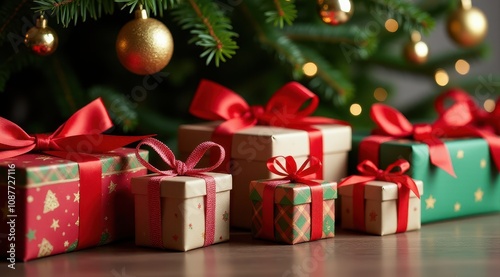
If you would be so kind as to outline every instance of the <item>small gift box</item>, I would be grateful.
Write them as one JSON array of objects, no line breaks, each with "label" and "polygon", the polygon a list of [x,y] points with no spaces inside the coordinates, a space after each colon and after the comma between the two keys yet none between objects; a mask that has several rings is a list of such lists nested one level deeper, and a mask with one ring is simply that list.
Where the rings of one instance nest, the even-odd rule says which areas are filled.
[{"label": "small gift box", "polygon": [[[269,170],[278,176],[285,176],[280,179],[255,180],[250,183],[250,197],[253,209],[252,224],[252,233],[255,238],[260,238],[288,244],[293,244],[326,238],[334,237],[335,231],[335,199],[337,198],[336,183],[317,180],[310,178],[317,170],[321,170],[321,163],[313,157],[307,160],[297,169],[296,161],[290,156],[285,157],[272,157],[267,164]],[[280,162],[279,158],[285,158],[285,166]]]},{"label": "small gift box", "polygon": [[[319,100],[314,94],[298,83],[292,82],[285,85],[274,94],[265,106],[250,106],[236,93],[218,84],[203,79],[190,107],[191,114],[212,121],[198,124],[188,124],[179,126],[178,143],[180,155],[185,157],[189,150],[204,140],[211,140],[222,145],[227,153],[225,162],[216,171],[231,173],[233,177],[233,189],[231,193],[231,211],[239,216],[231,218],[231,226],[249,229],[251,225],[252,210],[248,192],[248,185],[252,180],[277,178],[278,176],[266,169],[266,161],[271,157],[289,155],[294,157],[297,162],[303,162],[311,155],[322,161],[323,168],[317,174],[316,178],[336,182],[347,175],[347,159],[351,144],[351,128],[347,123],[334,119],[310,116],[315,110]],[[211,159],[207,156],[206,163]]]},{"label": "small gift box", "polygon": [[[436,104],[439,117],[430,124],[412,124],[399,111],[381,104],[372,105],[371,116],[377,127],[370,135],[357,134],[353,136],[353,149],[350,153],[350,171],[354,174],[356,166],[360,161],[369,160],[381,167],[385,167],[397,159],[402,158],[408,160],[413,167],[407,174],[415,179],[420,180],[425,184],[425,197],[421,198],[422,211],[421,216],[422,223],[426,223],[492,212],[500,211],[500,178],[498,178],[500,167],[500,137],[493,131],[497,129],[494,122],[498,122],[500,112],[487,113],[479,107],[474,106],[474,101],[464,92],[457,90],[450,90],[438,97]],[[443,103],[452,99],[452,104],[445,108]]]},{"label": "small gift box", "polygon": [[[133,197],[130,190],[130,178],[147,174],[147,169],[136,160],[135,150],[120,147],[148,136],[133,137],[101,135],[101,133],[113,126],[101,99],[97,99],[78,111],[52,134],[42,134],[28,135],[18,125],[0,117],[0,205],[2,216],[9,224],[0,224],[0,233],[7,234],[8,238],[0,240],[1,256],[7,255],[7,259],[11,264],[18,260],[25,261],[105,244],[117,240],[132,237],[134,223],[127,217],[133,210]],[[140,156],[144,159],[148,159],[148,151],[141,151]]]},{"label": "small gift box", "polygon": [[[157,140],[153,139],[145,139],[138,145],[137,150],[142,145],[148,145],[153,148],[172,169],[163,172],[137,156],[140,162],[155,174],[131,179],[135,202],[135,243],[138,245],[183,251],[203,247],[229,240],[229,213],[230,191],[232,187],[232,178],[230,174],[207,172],[216,168],[222,161],[224,157],[224,149],[219,145],[212,142],[205,142],[196,147],[185,163],[175,159],[174,155],[169,148]],[[219,160],[212,166],[204,168],[194,168],[205,152],[213,146],[220,151]]]},{"label": "small gift box", "polygon": [[423,185],[421,181],[412,179],[403,173],[409,169],[409,163],[404,160],[399,160],[392,164],[384,171],[380,170],[370,161],[364,161],[358,165],[358,170],[363,176],[354,175],[347,177],[339,183],[338,188],[341,206],[342,228],[356,230],[372,234],[381,235],[391,234],[420,229],[421,225],[420,215],[421,211],[421,205],[419,199],[423,192]]}]

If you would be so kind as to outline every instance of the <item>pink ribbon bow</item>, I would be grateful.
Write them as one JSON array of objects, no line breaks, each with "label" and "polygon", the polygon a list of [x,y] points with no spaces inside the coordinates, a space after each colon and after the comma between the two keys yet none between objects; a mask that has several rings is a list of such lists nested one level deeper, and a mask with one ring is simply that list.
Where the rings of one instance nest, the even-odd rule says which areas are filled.
[{"label": "pink ribbon bow", "polygon": [[[218,167],[222,162],[225,154],[224,148],[218,144],[209,141],[204,142],[197,146],[189,156],[185,163],[175,159],[175,155],[167,146],[157,139],[148,138],[141,141],[136,148],[136,156],[140,163],[151,171],[160,175],[151,178],[148,183],[148,204],[150,212],[149,219],[151,229],[150,233],[153,246],[163,248],[162,228],[161,205],[160,183],[162,179],[166,177],[183,176],[190,176],[204,179],[206,183],[205,214],[205,236],[204,247],[214,243],[215,229],[216,186],[215,179],[211,176],[202,173],[211,171]],[[142,145],[147,145],[151,147],[171,169],[162,171],[152,165],[140,156],[139,150]],[[216,163],[211,166],[203,168],[194,168],[206,152],[213,147],[220,151],[219,158]]]}]

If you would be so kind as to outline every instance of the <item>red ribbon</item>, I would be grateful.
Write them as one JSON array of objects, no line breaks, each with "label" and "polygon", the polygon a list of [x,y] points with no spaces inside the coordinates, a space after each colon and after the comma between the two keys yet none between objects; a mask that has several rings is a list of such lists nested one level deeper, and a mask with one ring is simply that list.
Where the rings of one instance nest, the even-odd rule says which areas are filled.
[{"label": "red ribbon", "polygon": [[353,185],[353,207],[354,229],[365,231],[365,203],[364,188],[367,183],[374,180],[395,183],[398,187],[398,197],[397,201],[398,205],[397,216],[397,233],[406,231],[408,222],[408,216],[410,192],[412,190],[419,199],[420,197],[419,192],[414,180],[404,173],[409,169],[410,165],[408,161],[400,159],[390,165],[384,170],[378,169],[373,162],[366,160],[357,165],[357,169],[363,175],[352,175],[342,180],[338,185],[339,188],[343,186]]},{"label": "red ribbon", "polygon": [[[451,89],[442,94],[436,99],[435,108],[440,116],[447,114],[450,109],[457,109],[456,106],[466,107],[468,108],[462,108],[461,116],[468,119],[468,123],[466,127],[470,136],[481,137],[487,141],[490,149],[490,152],[498,171],[500,171],[500,99],[498,99],[495,108],[492,112],[488,112],[478,106],[470,95],[459,89]],[[451,108],[445,108],[446,101],[451,101]]]},{"label": "red ribbon", "polygon": [[470,108],[466,105],[455,105],[445,111],[433,124],[411,124],[404,115],[395,109],[379,103],[372,105],[370,113],[372,120],[377,124],[378,128],[373,131],[374,138],[367,137],[366,143],[362,142],[360,146],[360,160],[368,159],[377,164],[379,152],[380,143],[385,141],[397,139],[410,139],[427,144],[429,148],[430,159],[432,164],[442,169],[454,177],[456,177],[448,150],[441,138],[448,137],[461,137],[470,136],[474,134],[473,130],[467,127],[471,120],[468,112]]},{"label": "red ribbon", "polygon": [[[205,212],[205,234],[204,247],[214,243],[215,231],[216,190],[216,183],[213,177],[202,173],[211,171],[218,167],[223,161],[225,154],[224,148],[216,143],[210,141],[204,142],[197,146],[189,156],[185,163],[175,159],[174,153],[164,144],[158,140],[151,138],[147,138],[140,142],[136,148],[136,155],[139,162],[151,171],[160,175],[151,178],[148,183],[148,200],[151,244],[156,247],[163,248],[161,205],[160,183],[165,177],[184,176],[190,176],[204,179],[206,183]],[[147,145],[151,147],[171,169],[169,170],[161,171],[143,159],[139,154],[139,150],[141,145]],[[220,151],[217,162],[211,166],[203,168],[194,168],[206,152],[213,147]]]},{"label": "red ribbon", "polygon": [[[316,182],[311,179],[317,172],[322,170],[321,161],[314,157],[309,157],[298,169],[295,159],[291,156],[275,156],[267,160],[267,167],[270,172],[284,177],[280,179],[271,180],[264,182],[265,185],[263,195],[263,210],[262,237],[270,240],[274,240],[274,200],[275,190],[278,185],[289,183],[300,183],[310,186],[311,196],[311,240],[317,240],[322,238],[323,214],[323,189],[320,182]],[[285,165],[282,164],[279,159],[285,159]]]},{"label": "red ribbon", "polygon": [[[198,88],[190,107],[190,112],[197,117],[209,120],[221,120],[225,121],[216,127],[211,139],[224,147],[228,153],[223,164],[226,169],[222,168],[223,171],[230,172],[227,168],[231,154],[232,135],[237,131],[257,125],[265,125],[283,127],[304,130],[308,132],[310,145],[310,154],[323,162],[323,146],[322,133],[311,125],[318,124],[333,124],[350,125],[343,121],[322,117],[313,117],[309,116],[317,109],[319,99],[316,95],[297,82],[289,82],[274,94],[265,106],[251,106],[241,97],[231,90],[212,81],[202,80]],[[322,178],[322,172],[318,172],[316,178]]]},{"label": "red ribbon", "polygon": [[33,151],[41,152],[61,158],[77,162],[79,166],[80,186],[80,204],[78,249],[97,245],[100,240],[102,221],[102,211],[100,207],[102,202],[101,187],[102,166],[99,158],[89,155],[91,153],[103,153],[126,145],[149,136],[113,136],[100,134],[113,126],[112,122],[100,97],[76,112],[52,134],[42,134],[28,135],[24,130],[14,123],[0,116],[0,160],[17,156]]}]

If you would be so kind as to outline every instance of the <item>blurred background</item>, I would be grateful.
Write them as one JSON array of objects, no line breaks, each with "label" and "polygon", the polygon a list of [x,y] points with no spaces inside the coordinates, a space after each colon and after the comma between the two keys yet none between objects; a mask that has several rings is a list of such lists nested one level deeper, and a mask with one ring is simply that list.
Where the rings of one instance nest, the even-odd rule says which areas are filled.
[{"label": "blurred background", "polygon": [[[370,104],[381,101],[400,109],[410,120],[431,120],[435,116],[432,104],[438,94],[451,87],[461,87],[477,100],[479,105],[491,110],[500,91],[499,64],[500,37],[496,29],[499,24],[500,1],[472,0],[473,6],[483,12],[489,28],[485,30],[461,8],[461,1],[450,0],[432,1],[361,0],[275,1],[253,0],[164,0],[146,1],[145,6],[150,16],[159,20],[167,26],[173,37],[173,55],[167,66],[157,73],[139,76],[126,69],[117,58],[116,39],[122,27],[133,20],[133,8],[120,6],[142,3],[135,0],[102,1],[112,13],[99,15],[97,19],[88,18],[83,22],[81,15],[74,22],[78,10],[64,5],[76,4],[69,1],[43,0],[33,1],[3,0],[0,5],[0,115],[20,125],[28,132],[47,132],[55,129],[76,110],[97,97],[103,97],[117,127],[111,132],[130,134],[156,133],[160,139],[174,146],[178,124],[203,121],[189,114],[188,109],[199,82],[203,78],[215,81],[242,95],[250,105],[264,104],[275,91],[289,81],[299,81],[320,97],[321,103],[315,114],[346,120],[359,129],[370,128],[372,124],[368,116]],[[43,57],[34,53],[24,43],[25,34],[34,26],[40,10],[44,10],[49,25],[57,35],[59,43],[54,53]],[[225,34],[230,53],[232,41],[238,45],[235,54],[216,65],[215,58],[207,63],[207,57],[199,56],[210,49],[203,40],[211,35],[206,23],[199,37],[190,32],[207,22]],[[457,11],[473,31],[482,32],[487,35],[467,45],[451,39],[448,19]],[[428,54],[420,54],[415,46],[420,40],[428,46]],[[56,15],[66,8],[67,26]],[[410,36],[417,31],[422,39],[413,41]],[[169,6],[160,15],[160,2]],[[148,3],[158,3],[156,13]],[[404,54],[405,47],[411,47],[410,56]],[[189,40],[202,41],[199,46]],[[88,1],[95,5],[101,1]]]}]

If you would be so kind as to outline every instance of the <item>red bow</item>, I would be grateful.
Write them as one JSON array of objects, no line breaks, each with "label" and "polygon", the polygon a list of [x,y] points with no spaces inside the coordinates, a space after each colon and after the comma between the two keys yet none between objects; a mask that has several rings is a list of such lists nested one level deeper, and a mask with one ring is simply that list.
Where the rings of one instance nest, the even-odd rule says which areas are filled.
[{"label": "red bow", "polygon": [[466,105],[470,113],[470,123],[476,127],[493,133],[500,134],[500,99],[498,99],[496,103],[495,108],[492,112],[488,112],[477,105],[475,101],[469,94],[464,91],[457,88],[455,88],[447,91],[442,94],[436,99],[435,104],[435,108],[439,115],[445,114],[448,110],[445,106],[447,100],[452,102],[451,106],[460,105]]},{"label": "red bow", "polygon": [[353,207],[354,225],[356,229],[365,230],[365,222],[364,191],[364,187],[368,181],[382,181],[396,183],[398,187],[398,223],[397,232],[402,232],[406,231],[408,218],[409,195],[411,190],[420,199],[418,188],[413,179],[404,173],[411,167],[408,161],[400,159],[390,165],[384,170],[378,169],[374,163],[368,160],[366,160],[357,165],[357,169],[363,175],[353,175],[346,178],[339,183],[338,187],[350,185],[354,185],[353,192]]},{"label": "red bow", "polygon": [[306,130],[309,134],[310,144],[310,155],[322,159],[323,149],[321,132],[310,126],[316,124],[335,124],[350,125],[343,121],[322,117],[309,117],[318,107],[319,100],[316,95],[297,82],[289,82],[274,94],[265,106],[251,106],[241,97],[231,90],[212,81],[202,80],[198,88],[190,107],[190,112],[197,117],[209,120],[223,120],[224,122],[217,126],[212,136],[212,140],[222,145],[228,153],[225,158],[229,159],[231,156],[230,152],[233,134],[238,131],[258,124]]},{"label": "red bow", "polygon": [[113,126],[102,100],[98,98],[76,112],[52,134],[37,134],[30,136],[17,125],[10,121],[0,117],[0,159],[18,156],[31,151],[42,151],[47,154],[74,161],[78,163],[80,185],[79,220],[78,249],[97,245],[100,240],[100,228],[102,216],[102,206],[101,184],[102,165],[99,158],[87,153],[100,153],[109,151],[150,136],[116,136],[104,135],[100,134]]},{"label": "red bow", "polygon": [[[487,141],[489,146],[491,155],[496,165],[498,171],[500,171],[500,98],[497,102],[494,111],[488,112],[476,105],[475,101],[470,95],[463,91],[458,89],[452,89],[442,94],[436,99],[435,106],[436,110],[441,118],[452,110],[461,110],[460,114],[463,118],[467,118],[467,126],[463,127],[463,132],[470,136],[481,137]],[[450,100],[453,102],[449,108],[445,108],[445,101]]]},{"label": "red bow", "polygon": [[[274,180],[266,181],[263,194],[263,211],[262,236],[270,240],[274,239],[274,198],[276,186],[292,182],[304,184],[309,186],[311,191],[311,240],[321,239],[322,235],[323,217],[323,189],[320,182],[311,180],[311,176],[322,170],[320,160],[314,157],[308,158],[298,169],[295,159],[291,156],[278,156],[268,159],[267,163],[267,167],[271,172],[280,176],[284,176],[284,178]],[[278,160],[285,159],[285,166]]]},{"label": "red bow", "polygon": [[[152,245],[163,249],[162,224],[161,207],[160,184],[161,180],[165,177],[184,176],[190,176],[204,179],[206,183],[205,212],[205,236],[204,247],[214,243],[215,229],[216,191],[216,186],[215,179],[211,176],[202,173],[211,171],[218,167],[222,162],[224,158],[225,152],[223,147],[213,142],[207,141],[197,146],[189,156],[185,163],[175,159],[174,153],[164,144],[158,140],[151,138],[147,138],[140,142],[136,148],[136,156],[140,163],[153,172],[160,175],[157,177],[152,177],[148,183],[148,197],[150,230]],[[158,169],[142,158],[139,153],[140,146],[147,145],[154,149],[155,151],[171,169],[162,171]],[[217,148],[220,154],[217,161],[214,165],[204,168],[195,168],[196,165],[207,151],[213,147]]]},{"label": "red bow", "polygon": [[113,150],[141,139],[149,136],[120,136],[102,135],[101,133],[107,130],[113,126],[102,100],[98,98],[76,112],[52,134],[40,134],[28,135],[24,130],[14,123],[4,118],[0,117],[0,159],[8,158],[18,156],[31,151],[61,151],[69,153],[101,153]]},{"label": "red bow", "polygon": [[470,136],[474,134],[473,130],[467,127],[471,120],[469,106],[462,104],[453,106],[449,109],[442,113],[440,117],[432,124],[417,124],[413,125],[408,121],[404,115],[395,109],[382,104],[373,104],[370,113],[370,115],[373,121],[377,124],[378,128],[372,132],[376,135],[387,136],[395,139],[406,138],[424,143],[429,146],[430,159],[432,164],[442,169],[451,175],[456,177],[448,150],[441,138],[448,137],[461,137]]}]

